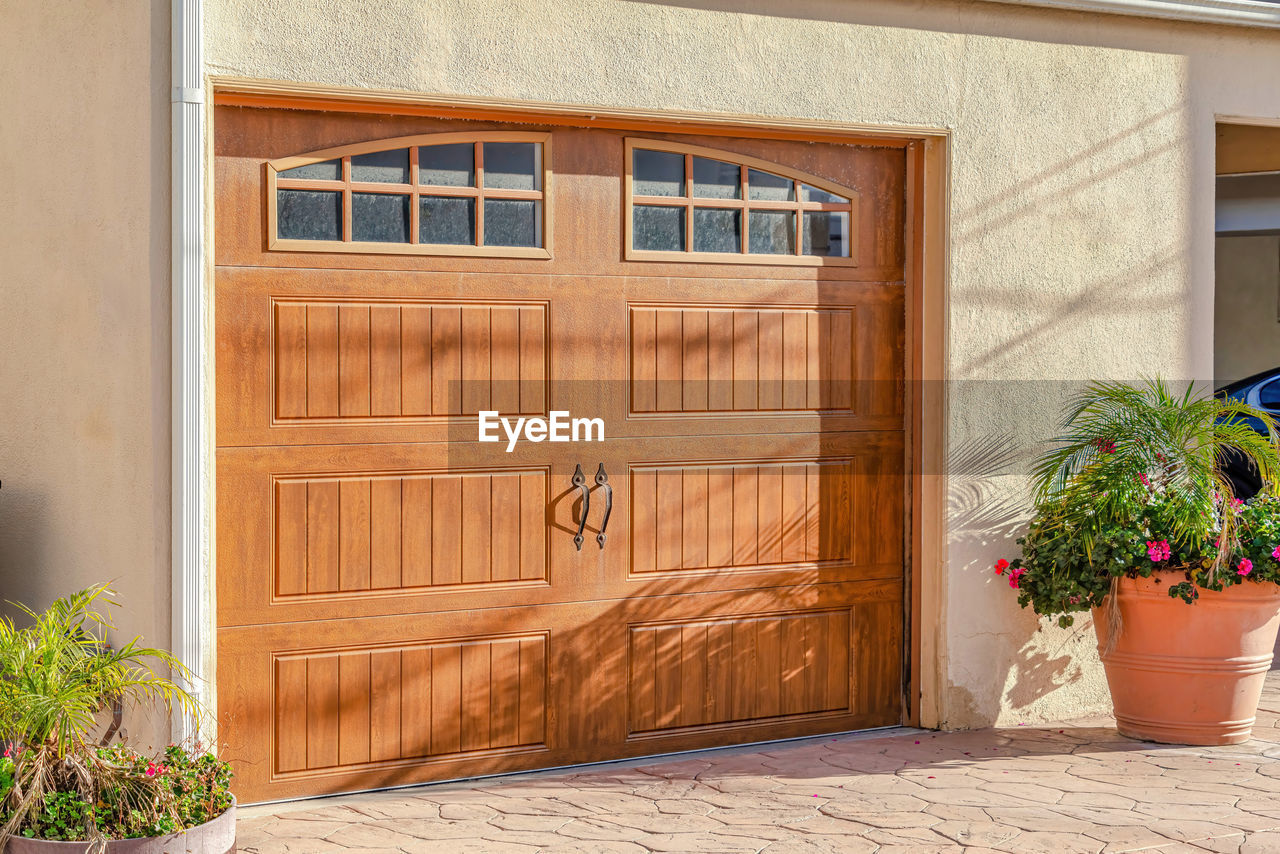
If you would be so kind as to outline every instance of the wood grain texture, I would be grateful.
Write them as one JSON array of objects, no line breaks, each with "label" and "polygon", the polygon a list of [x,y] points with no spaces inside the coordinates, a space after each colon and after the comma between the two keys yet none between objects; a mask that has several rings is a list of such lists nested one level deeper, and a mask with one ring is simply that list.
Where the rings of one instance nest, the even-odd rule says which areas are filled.
[{"label": "wood grain texture", "polygon": [[396,476],[357,476],[278,479],[276,486],[275,595],[282,598],[309,595],[334,595],[463,584],[468,585],[547,579],[545,524],[539,515],[519,512],[522,506],[540,507],[546,504],[545,474],[518,470],[505,472],[427,473]]},{"label": "wood grain texture", "polygon": [[[910,472],[904,469],[908,273],[907,159],[903,145],[850,144],[580,128],[299,110],[216,108],[214,190],[219,721],[243,802],[374,788],[892,724],[902,719],[905,536]],[[263,163],[307,152],[423,134],[490,131],[549,133],[547,247],[556,251],[533,257],[335,251],[270,243]],[[739,258],[637,260],[626,253],[624,137],[643,136],[708,146],[856,188],[851,262],[802,266]],[[554,408],[606,419],[604,444],[471,447],[477,409],[532,416]],[[596,546],[604,496],[595,488],[582,552],[573,547],[576,495],[567,481],[576,462],[591,476],[602,461],[616,492],[606,548]]]},{"label": "wood grain texture", "polygon": [[[863,377],[857,376],[850,341],[855,318],[863,315],[859,308],[788,309],[631,306],[629,324],[631,411],[635,413],[667,413],[820,411],[873,412],[893,405],[895,385],[890,377],[884,388],[867,388],[856,401],[867,407],[855,410],[854,386],[861,388]],[[881,354],[881,348],[894,344],[874,323],[884,312],[868,312],[866,340],[857,340],[859,357],[869,370],[891,370],[894,353]]]},{"label": "wood grain texture", "polygon": [[859,517],[866,520],[866,530],[848,525],[850,504],[861,508],[864,494],[870,498],[878,481],[855,478],[855,459],[828,459],[799,462],[635,467],[630,470],[632,573],[643,573],[854,561],[854,534],[871,542],[863,551],[867,563],[882,554],[895,554],[892,523],[886,533],[877,532],[872,525],[888,521],[892,497],[876,503],[874,510]]},{"label": "wood grain texture", "polygon": [[546,738],[546,635],[501,637],[480,637],[362,650],[328,650],[275,657],[275,773],[297,772],[443,755],[463,751],[489,751],[538,745]]},{"label": "wood grain texture", "polygon": [[[850,707],[850,610],[730,617],[711,620],[632,626],[629,631],[629,731],[634,734],[666,729],[696,727],[742,721],[844,711]],[[884,675],[875,673],[867,675],[873,687]]]},{"label": "wood grain texture", "polygon": [[543,411],[546,399],[547,320],[545,306],[483,305],[417,302],[277,302],[274,313],[275,419],[279,421],[306,419],[387,419],[456,416],[491,409],[507,414],[535,414]]}]

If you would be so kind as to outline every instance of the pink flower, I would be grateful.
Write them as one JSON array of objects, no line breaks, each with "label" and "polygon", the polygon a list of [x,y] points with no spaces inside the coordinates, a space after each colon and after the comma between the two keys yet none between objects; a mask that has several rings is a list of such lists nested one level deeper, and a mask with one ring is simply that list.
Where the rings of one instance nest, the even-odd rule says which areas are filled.
[{"label": "pink flower", "polygon": [[1252,561],[1247,558],[1241,560],[1238,566],[1238,575],[1243,576],[1248,576],[1252,570],[1253,566]]},{"label": "pink flower", "polygon": [[1171,555],[1171,550],[1167,540],[1162,540],[1158,541],[1148,541],[1147,544],[1148,553],[1151,560],[1156,563],[1169,559]]},{"label": "pink flower", "polygon": [[1231,505],[1234,511],[1235,512],[1240,513],[1245,503],[1243,500],[1236,498],[1232,498]]},{"label": "pink flower", "polygon": [[149,777],[156,776],[160,771],[159,767],[153,762],[149,762],[145,770],[145,774]]},{"label": "pink flower", "polygon": [[1280,561],[1280,544],[1272,551],[1272,557]]},{"label": "pink flower", "polygon": [[1139,478],[1140,482],[1145,486],[1149,487],[1151,486],[1149,478],[1146,473],[1140,473]]},{"label": "pink flower", "polygon": [[1004,559],[999,559],[994,566],[995,574],[1000,575],[1009,567],[1009,562]]},{"label": "pink flower", "polygon": [[1016,589],[1020,587],[1019,578],[1026,572],[1026,568],[1016,568],[1009,571],[1009,586]]}]

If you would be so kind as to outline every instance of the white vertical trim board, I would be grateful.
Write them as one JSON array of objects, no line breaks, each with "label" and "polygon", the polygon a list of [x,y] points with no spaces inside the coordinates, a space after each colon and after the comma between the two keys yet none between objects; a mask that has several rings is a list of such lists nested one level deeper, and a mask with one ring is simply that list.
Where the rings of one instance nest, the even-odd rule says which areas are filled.
[{"label": "white vertical trim board", "polygon": [[[171,568],[172,598],[171,647],[176,657],[194,673],[193,691],[203,704],[211,695],[204,661],[208,640],[209,577],[205,541],[207,514],[206,483],[209,464],[203,408],[203,384],[205,349],[203,317],[205,313],[203,233],[204,188],[203,169],[205,111],[202,72],[201,0],[174,0],[171,7],[172,41],[172,293],[172,564]],[[175,741],[195,736],[194,720],[181,715],[173,723]]]}]

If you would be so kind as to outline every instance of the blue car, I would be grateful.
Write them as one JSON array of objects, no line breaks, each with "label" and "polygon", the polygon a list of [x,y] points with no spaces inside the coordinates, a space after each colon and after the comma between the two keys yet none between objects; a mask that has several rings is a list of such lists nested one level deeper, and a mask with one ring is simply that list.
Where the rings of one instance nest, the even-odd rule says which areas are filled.
[{"label": "blue car", "polygon": [[[1265,411],[1280,421],[1280,368],[1276,368],[1224,385],[1216,390],[1216,395],[1237,399]],[[1249,499],[1261,488],[1261,481],[1252,465],[1247,463],[1239,454],[1228,454],[1223,463],[1222,471],[1232,483],[1237,498]],[[1266,433],[1265,425],[1258,419],[1249,419],[1252,426],[1260,433]]]}]

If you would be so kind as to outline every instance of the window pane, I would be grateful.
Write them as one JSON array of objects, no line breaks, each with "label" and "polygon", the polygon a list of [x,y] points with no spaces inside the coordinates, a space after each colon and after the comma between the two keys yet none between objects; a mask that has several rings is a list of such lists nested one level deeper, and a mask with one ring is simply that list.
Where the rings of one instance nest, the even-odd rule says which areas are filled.
[{"label": "window pane", "polygon": [[293,190],[277,190],[277,234],[280,239],[324,240],[341,240],[342,199],[341,193]]},{"label": "window pane", "polygon": [[530,247],[541,246],[540,202],[520,200],[486,199],[484,205],[484,244],[488,246],[507,246]]},{"label": "window pane", "polygon": [[753,200],[788,201],[794,201],[794,182],[790,179],[774,174],[749,168],[748,173],[749,198]]},{"label": "window pane", "polygon": [[685,174],[684,155],[675,153],[638,149],[633,149],[633,194],[644,196],[683,196],[685,192]]},{"label": "window pane", "polygon": [[699,157],[692,158],[693,196],[704,198],[740,198],[741,168],[735,164]]},{"label": "window pane", "polygon": [[694,212],[693,231],[693,251],[698,252],[719,252],[730,253],[741,252],[741,211],[735,210],[695,208]]},{"label": "window pane", "polygon": [[538,146],[534,143],[484,143],[484,187],[493,188],[533,190],[540,188],[537,150]]},{"label": "window pane", "polygon": [[356,155],[351,156],[351,177],[354,182],[409,183],[409,162],[408,149],[395,150]]},{"label": "window pane", "polygon": [[819,211],[817,212],[805,212],[802,231],[802,254],[807,255],[849,257],[848,213],[842,212]]},{"label": "window pane", "polygon": [[848,203],[849,199],[816,188],[806,184],[801,184],[802,201],[822,203]]},{"label": "window pane", "polygon": [[785,254],[790,255],[795,253],[795,214],[789,211],[772,211],[750,210],[749,215],[749,252],[755,254]]},{"label": "window pane", "polygon": [[471,198],[420,196],[419,243],[427,244],[475,245],[475,201]]},{"label": "window pane", "polygon": [[352,240],[358,241],[409,243],[409,196],[377,193],[352,193]]},{"label": "window pane", "polygon": [[443,186],[473,186],[475,182],[474,167],[474,143],[460,143],[434,146],[424,146],[419,148],[419,183]]},{"label": "window pane", "polygon": [[301,166],[279,172],[279,177],[285,178],[319,180],[341,180],[341,161],[337,159]]},{"label": "window pane", "polygon": [[685,251],[685,234],[684,207],[651,206],[641,205],[633,207],[633,248],[637,250],[660,251]]}]

